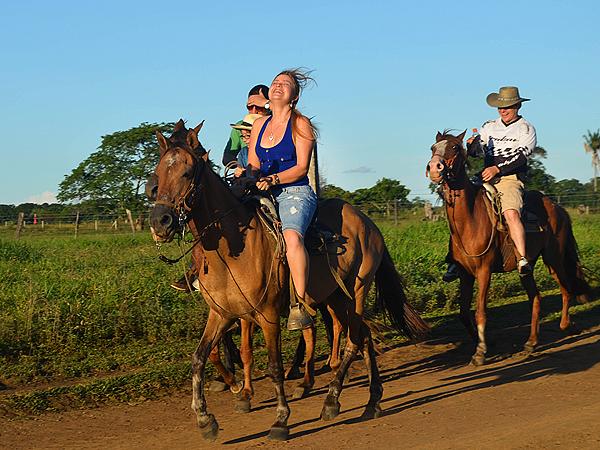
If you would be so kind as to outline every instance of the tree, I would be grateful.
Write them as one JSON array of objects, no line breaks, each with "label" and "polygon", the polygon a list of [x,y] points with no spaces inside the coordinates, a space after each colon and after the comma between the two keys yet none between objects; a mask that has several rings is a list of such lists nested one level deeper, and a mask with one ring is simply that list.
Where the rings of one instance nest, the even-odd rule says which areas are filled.
[{"label": "tree", "polygon": [[320,198],[339,198],[351,203],[352,201],[352,193],[332,184],[325,184],[320,190]]},{"label": "tree", "polygon": [[93,153],[76,167],[59,185],[58,200],[62,202],[83,202],[92,207],[96,206],[103,209],[130,208],[141,207],[146,204],[143,188],[146,180],[157,164],[159,156],[159,149],[155,134],[156,130],[166,133],[172,132],[174,123],[144,123],[125,131],[119,131],[102,137],[102,141],[97,151]]},{"label": "tree", "polygon": [[403,203],[407,202],[407,197],[410,192],[410,190],[403,185],[397,180],[385,178],[381,178],[372,188],[359,189],[354,192],[354,200],[356,203],[371,202],[380,203],[397,200]]},{"label": "tree", "polygon": [[556,180],[555,177],[547,173],[542,161],[541,160],[546,158],[548,152],[542,147],[535,147],[528,161],[528,166],[526,188],[529,190],[538,190],[547,193],[552,192],[554,184]]},{"label": "tree", "polygon": [[560,200],[560,204],[567,206],[577,206],[580,204],[584,204],[586,199],[586,194],[584,193],[585,187],[578,179],[564,179],[554,183],[553,192],[556,198]]},{"label": "tree", "polygon": [[600,166],[600,158],[599,154],[600,148],[600,129],[596,130],[598,131],[592,132],[588,130],[586,135],[583,136],[584,140],[584,147],[587,153],[591,153],[592,157],[592,164],[594,171],[594,192],[598,191],[597,190],[597,176],[598,170]]}]

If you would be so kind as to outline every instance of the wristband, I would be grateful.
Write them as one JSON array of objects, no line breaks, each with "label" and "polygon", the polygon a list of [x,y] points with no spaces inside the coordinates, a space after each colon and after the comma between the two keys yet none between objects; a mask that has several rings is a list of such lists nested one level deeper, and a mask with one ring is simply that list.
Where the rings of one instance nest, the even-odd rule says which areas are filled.
[{"label": "wristband", "polygon": [[280,180],[278,176],[278,174],[273,174],[272,176],[274,181],[273,184],[274,185],[278,185],[280,184]]}]

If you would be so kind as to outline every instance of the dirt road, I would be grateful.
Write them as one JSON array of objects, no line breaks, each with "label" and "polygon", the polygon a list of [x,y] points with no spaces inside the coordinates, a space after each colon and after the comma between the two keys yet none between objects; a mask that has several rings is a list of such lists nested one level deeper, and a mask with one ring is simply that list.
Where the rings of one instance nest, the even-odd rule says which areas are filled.
[{"label": "dirt road", "polygon": [[[290,440],[282,443],[272,442],[265,438],[275,413],[271,382],[264,378],[257,382],[253,410],[248,414],[235,414],[230,393],[208,394],[209,408],[219,421],[220,433],[216,443],[204,443],[195,427],[195,420],[190,407],[190,394],[187,390],[169,398],[139,404],[44,415],[34,420],[0,421],[0,448],[112,448],[123,449],[196,448],[209,449],[224,446],[231,448],[422,448],[495,448],[600,448],[600,325],[591,326],[574,336],[561,335],[553,322],[542,327],[543,343],[533,355],[525,356],[516,350],[525,340],[525,328],[505,328],[496,332],[496,359],[480,369],[467,365],[472,347],[471,343],[439,338],[425,344],[409,345],[390,350],[379,358],[384,382],[383,418],[363,422],[357,421],[368,396],[362,360],[351,366],[351,380],[341,396],[342,412],[333,422],[321,422],[319,415],[330,373],[320,374],[311,397],[289,403],[292,410]],[[285,385],[290,393],[295,380]]]}]

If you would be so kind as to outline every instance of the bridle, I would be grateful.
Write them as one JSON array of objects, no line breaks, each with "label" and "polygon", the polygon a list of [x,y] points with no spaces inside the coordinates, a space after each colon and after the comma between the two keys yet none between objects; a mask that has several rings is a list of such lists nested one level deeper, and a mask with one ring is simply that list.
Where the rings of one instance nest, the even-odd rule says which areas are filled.
[{"label": "bridle", "polygon": [[[446,158],[445,155],[446,151],[445,150],[446,145],[439,145],[448,142],[448,140],[442,140],[433,145],[432,157],[437,156],[441,159],[441,163],[443,167],[440,173],[441,179],[440,184],[446,184],[449,182],[456,181],[461,171],[464,167],[464,159],[462,155],[464,151],[461,144],[454,144],[452,148],[457,150],[451,158]],[[428,163],[426,170],[426,176],[429,176],[430,169]]]},{"label": "bridle", "polygon": [[[179,228],[183,229],[184,227],[191,218],[190,212],[198,199],[203,188],[202,177],[206,164],[195,152],[195,150],[180,146],[179,148],[188,153],[194,161],[193,168],[193,175],[188,186],[182,195],[177,199],[173,201],[158,199],[153,203],[156,205],[164,205],[174,210],[178,218]],[[164,158],[169,151],[167,150],[160,159]]]},{"label": "bridle", "polygon": [[[449,141],[447,140],[442,140],[433,145],[432,157],[437,155],[441,160],[443,168],[440,172],[442,179],[439,184],[444,185],[444,200],[448,206],[452,206],[459,195],[460,190],[450,186],[449,183],[459,180],[459,176],[464,169],[466,161],[462,144],[457,143],[452,146],[456,151],[454,155],[450,158],[445,159],[445,145],[438,145]],[[492,228],[489,240],[484,250],[478,253],[469,253],[466,249],[459,232],[453,233],[452,227],[448,219],[448,224],[451,235],[456,235],[457,245],[464,255],[471,258],[475,258],[483,256],[490,250],[496,235],[496,229],[492,223]],[[452,222],[456,222],[454,215],[456,210],[452,207]],[[429,171],[429,163],[427,169],[427,175]]]}]

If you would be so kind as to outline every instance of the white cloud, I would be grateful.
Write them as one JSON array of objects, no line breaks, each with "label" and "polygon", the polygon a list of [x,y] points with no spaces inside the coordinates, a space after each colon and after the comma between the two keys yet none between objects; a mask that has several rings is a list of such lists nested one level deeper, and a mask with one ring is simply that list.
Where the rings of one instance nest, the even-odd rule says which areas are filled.
[{"label": "white cloud", "polygon": [[342,173],[373,173],[376,171],[375,170],[369,167],[364,166],[360,166],[360,167],[355,168],[342,171]]},{"label": "white cloud", "polygon": [[38,195],[34,195],[29,197],[26,202],[29,203],[41,204],[46,203],[57,203],[56,194],[50,191],[46,191]]}]

